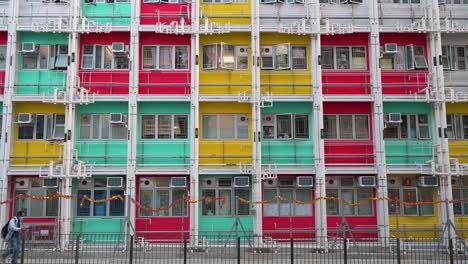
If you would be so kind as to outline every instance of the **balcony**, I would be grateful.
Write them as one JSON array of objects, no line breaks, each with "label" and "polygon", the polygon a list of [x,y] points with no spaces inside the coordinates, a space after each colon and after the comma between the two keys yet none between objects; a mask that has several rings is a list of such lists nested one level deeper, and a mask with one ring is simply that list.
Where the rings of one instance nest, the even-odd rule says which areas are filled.
[{"label": "balcony", "polygon": [[393,0],[380,0],[380,6],[379,11],[381,14],[381,31],[414,32],[423,32],[429,29],[429,24],[427,20],[427,16],[426,3],[421,0],[422,4],[415,4],[407,3],[395,4]]},{"label": "balcony", "polygon": [[0,3],[0,30],[7,30],[8,22],[7,16],[9,11],[9,2],[11,1],[3,1],[1,2]]},{"label": "balcony", "polygon": [[137,169],[139,174],[152,173],[156,171],[168,174],[175,173],[188,173],[190,168],[190,142],[185,140],[181,141],[143,140],[138,143],[137,158]]},{"label": "balcony", "polygon": [[451,140],[450,139],[449,144],[450,157],[453,158],[457,159],[460,164],[468,164],[468,141],[466,140]]},{"label": "balcony", "polygon": [[203,101],[203,97],[209,98],[210,97],[222,97],[231,98],[232,101],[238,101],[240,95],[246,95],[250,98],[252,88],[251,85],[251,76],[250,71],[230,71],[218,70],[216,71],[205,71],[200,74],[200,80],[199,91]]},{"label": "balcony", "polygon": [[270,94],[274,100],[275,97],[288,97],[293,96],[306,97],[310,97],[312,94],[312,87],[311,83],[312,81],[310,72],[306,71],[261,71],[261,94]]},{"label": "balcony", "polygon": [[139,78],[139,95],[147,96],[156,95],[183,96],[190,95],[191,91],[191,79],[190,72],[184,71],[171,71],[167,72],[163,71],[140,71]]},{"label": "balcony", "polygon": [[101,173],[106,174],[124,174],[126,171],[127,159],[127,141],[113,140],[96,140],[92,141],[79,141],[76,143],[77,159],[86,162],[86,164],[93,167],[93,173],[97,174]]},{"label": "balcony", "polygon": [[370,76],[369,72],[365,71],[330,71],[324,70],[322,73],[322,80],[323,84],[322,86],[323,94],[326,95],[336,96],[339,95],[347,96],[370,95],[371,91],[370,86]]},{"label": "balcony", "polygon": [[131,3],[85,3],[82,0],[82,13],[84,17],[88,20],[100,24],[111,24],[114,30],[120,29],[124,30],[128,30],[130,25],[131,15]]},{"label": "balcony", "polygon": [[275,166],[277,173],[281,174],[286,173],[292,173],[295,171],[310,172],[314,166],[314,160],[313,143],[310,141],[284,141],[262,140],[262,164],[266,165],[270,164]]},{"label": "balcony", "polygon": [[202,29],[211,25],[218,25],[219,27],[228,26],[231,30],[242,31],[248,31],[250,27],[251,21],[251,6],[248,0],[237,0],[232,4],[206,4],[202,3],[200,7],[200,28]]},{"label": "balcony", "polygon": [[341,4],[335,3],[339,1],[328,1],[334,4],[320,4],[321,17],[327,21],[326,24],[322,29],[327,33],[339,33],[368,32],[370,28],[369,23],[369,11],[368,0],[364,0],[362,4]]},{"label": "balcony", "polygon": [[313,19],[315,4],[301,4],[283,3],[281,4],[260,4],[260,27],[262,32],[276,32],[280,31],[292,33],[304,33],[312,31],[309,20]]},{"label": "balcony", "polygon": [[101,70],[97,71],[80,71],[79,75],[80,81],[81,86],[85,88],[92,93],[96,94],[98,96],[124,95],[128,95],[129,91],[129,71],[118,71]]},{"label": "balcony", "polygon": [[408,173],[412,171],[422,173],[427,171],[431,171],[431,162],[434,158],[434,150],[433,142],[429,140],[385,140],[386,161],[390,172],[397,173]]},{"label": "balcony", "polygon": [[416,100],[429,100],[431,97],[429,87],[429,82],[430,76],[428,72],[397,72],[383,71],[381,75],[382,77],[382,92],[386,101],[391,100],[395,98],[397,99],[406,98],[413,101]]},{"label": "balcony", "polygon": [[46,170],[51,162],[62,163],[63,147],[63,141],[54,140],[46,141],[38,141],[16,140],[13,145],[12,149],[12,153],[10,158],[11,162],[10,172],[14,174],[17,173],[39,173],[43,170]]},{"label": "balcony", "polygon": [[18,77],[17,82],[15,85],[17,95],[22,96],[34,95],[43,96],[50,96],[54,94],[55,90],[64,90],[66,86],[66,82],[67,80],[66,75],[66,71],[37,70],[18,70]]},{"label": "balcony", "polygon": [[51,32],[67,32],[71,31],[72,27],[70,19],[71,15],[70,3],[62,1],[58,3],[54,1],[32,1],[20,0],[18,23],[17,31]]},{"label": "balcony", "polygon": [[199,165],[201,170],[206,169],[224,169],[232,172],[239,173],[243,165],[251,168],[252,160],[252,143],[249,141],[229,140],[221,141],[199,141]]},{"label": "balcony", "polygon": [[374,148],[372,140],[325,140],[324,146],[325,154],[325,160],[328,172],[330,173],[334,172],[341,173],[351,173],[350,169],[352,168],[353,172],[358,173],[372,173],[374,170]]},{"label": "balcony", "polygon": [[177,23],[186,25],[190,25],[191,21],[191,14],[190,5],[186,4],[178,4],[170,3],[172,4],[156,3],[146,3],[142,2],[141,5],[141,18],[140,22],[143,27],[148,29],[153,28],[153,32],[155,26],[162,25],[169,25],[172,23]]}]

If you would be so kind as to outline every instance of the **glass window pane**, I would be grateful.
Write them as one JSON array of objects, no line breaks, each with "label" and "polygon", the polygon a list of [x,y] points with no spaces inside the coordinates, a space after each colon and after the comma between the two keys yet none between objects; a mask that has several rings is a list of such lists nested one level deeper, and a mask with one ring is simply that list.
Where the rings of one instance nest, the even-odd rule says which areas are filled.
[{"label": "glass window pane", "polygon": [[113,139],[127,139],[127,127],[125,123],[115,123],[117,124],[112,124],[111,126],[112,132],[111,130],[112,138]]},{"label": "glass window pane", "polygon": [[373,197],[372,188],[359,188],[357,192],[357,201],[355,201],[362,204],[357,207],[358,213],[358,215],[372,215],[373,213],[373,201],[369,201],[369,197]]},{"label": "glass window pane", "polygon": [[416,119],[416,115],[410,115],[409,124],[410,138],[413,139],[417,139],[417,134]]},{"label": "glass window pane", "polygon": [[337,65],[337,69],[350,69],[349,51],[349,47],[336,47]]},{"label": "glass window pane", "polygon": [[400,204],[396,201],[399,199],[400,199],[399,194],[399,190],[397,189],[388,189],[388,198],[392,200],[393,201],[389,201],[388,205],[389,209],[389,214],[392,215],[399,213]]},{"label": "glass window pane", "polygon": [[[109,202],[109,215],[112,216],[124,216],[125,204],[125,200],[116,199]],[[110,195],[111,197],[119,195],[123,198],[125,199],[124,190],[110,190]]]},{"label": "glass window pane", "polygon": [[[155,207],[153,203],[153,190],[151,189],[141,189],[140,192],[140,196],[139,201],[143,207],[153,208]],[[140,216],[152,216],[153,214],[152,212],[141,209],[140,210]]]},{"label": "glass window pane", "polygon": [[188,63],[189,59],[188,47],[186,46],[176,46],[175,49],[175,69],[188,69]]},{"label": "glass window pane", "polygon": [[[29,199],[15,199],[14,202],[14,212],[17,212],[21,210],[25,212],[27,217],[28,215],[29,217],[30,213],[28,209],[28,203]],[[15,192],[15,196],[17,196],[23,194],[27,194],[27,191],[25,190],[16,190]]]},{"label": "glass window pane", "polygon": [[[433,202],[434,198],[434,190],[431,188],[422,188],[419,193],[420,195],[420,201],[425,202]],[[423,204],[420,206],[421,210],[421,215],[433,215],[435,214],[434,209],[434,205],[432,204]]]},{"label": "glass window pane", "polygon": [[368,116],[366,115],[356,115],[355,118],[355,125],[356,135],[356,139],[368,139],[369,137],[369,131]]},{"label": "glass window pane", "polygon": [[[107,203],[93,203],[94,212],[94,216],[107,216]],[[107,197],[107,190],[94,190],[94,195],[93,199],[97,200],[106,199]]]},{"label": "glass window pane", "polygon": [[359,70],[365,70],[366,68],[366,52],[365,47],[353,47],[352,50],[352,69]]},{"label": "glass window pane", "polygon": [[188,136],[188,116],[186,115],[176,115],[174,118],[174,138],[179,139],[186,139]]},{"label": "glass window pane", "polygon": [[[408,202],[417,202],[417,194],[416,189],[403,189],[403,201]],[[406,215],[417,215],[418,213],[418,206],[416,205],[403,205],[403,214]]]},{"label": "glass window pane", "polygon": [[[178,203],[172,208],[172,216],[187,216],[187,213],[188,205],[185,201],[181,200],[183,201]],[[187,191],[185,190],[173,190],[172,193],[172,202],[174,202],[187,196]]]},{"label": "glass window pane", "polygon": [[[27,216],[35,217],[33,216],[39,217],[44,216],[44,201],[39,201],[34,199],[30,199],[30,214]],[[40,189],[41,190],[31,190],[30,193],[32,196],[36,196],[43,197],[44,195],[44,190]]]},{"label": "glass window pane", "polygon": [[25,69],[36,69],[38,68],[37,65],[38,54],[36,53],[22,53],[23,61],[22,68]]},{"label": "glass window pane", "polygon": [[[240,202],[238,200],[236,201],[237,205],[237,214],[240,215],[249,215],[250,213],[250,206],[248,203],[244,203]],[[235,197],[233,198],[241,198],[246,200],[250,200],[250,193],[249,189],[241,189],[237,188],[236,190],[235,188]]]},{"label": "glass window pane", "polygon": [[39,50],[39,68],[42,69],[48,69],[49,67],[48,63],[49,61],[49,46],[47,45],[40,45]]},{"label": "glass window pane", "polygon": [[[202,215],[205,216],[212,216],[216,215],[215,206],[215,201],[205,201],[201,203],[202,205]],[[215,191],[216,190],[202,190],[202,197],[213,198],[216,196]]]},{"label": "glass window pane", "polygon": [[158,138],[161,139],[170,139],[171,137],[171,124],[172,120],[171,115],[159,115],[158,118]]},{"label": "glass window pane", "polygon": [[216,50],[217,46],[215,45],[209,45],[203,47],[203,68],[206,69],[213,69],[217,68],[217,54]]},{"label": "glass window pane", "polygon": [[[169,190],[157,190],[156,193],[156,208],[164,207],[169,205]],[[161,210],[155,213],[156,216],[169,216],[169,209],[167,210]]]},{"label": "glass window pane", "polygon": [[291,206],[293,195],[293,190],[289,189],[279,189],[279,195],[282,197],[287,199],[287,201],[280,201],[280,216],[288,216],[292,215],[293,212],[292,211],[293,208]]},{"label": "glass window pane", "polygon": [[155,116],[153,115],[143,115],[142,118],[142,132],[141,130],[142,135],[142,139],[154,139],[155,137]]},{"label": "glass window pane", "polygon": [[160,46],[159,49],[159,69],[172,69],[172,48],[174,47],[168,46]]},{"label": "glass window pane", "polygon": [[[339,215],[339,202],[336,200],[327,200],[326,203],[327,211],[327,215],[335,215],[333,216]],[[331,197],[338,198],[338,190],[336,189],[326,189],[326,195],[327,197]]]},{"label": "glass window pane", "polygon": [[224,196],[225,198],[225,203],[223,207],[221,209],[220,203],[221,205],[221,201],[218,202],[219,206],[218,205],[218,210],[219,210],[217,215],[220,216],[230,216],[231,214],[231,204],[233,200],[231,190],[219,190],[219,197]]},{"label": "glass window pane", "polygon": [[234,139],[235,137],[235,115],[231,114],[227,115],[221,115],[219,116],[220,120],[220,138],[223,139]]},{"label": "glass window pane", "polygon": [[336,120],[336,116],[332,115],[324,115],[324,138],[327,139],[336,139],[337,137],[337,131]]},{"label": "glass window pane", "polygon": [[44,115],[36,115],[36,130],[35,139],[45,139],[45,129],[46,123],[45,125],[46,120]]},{"label": "glass window pane", "polygon": [[463,121],[463,137],[464,139],[468,139],[468,115],[465,115],[461,118],[463,118],[462,123]]},{"label": "glass window pane", "polygon": [[91,115],[81,115],[80,120],[80,139],[90,139],[91,137]]},{"label": "glass window pane", "polygon": [[83,202],[83,206],[81,206],[81,204],[82,200],[85,195],[91,198],[91,191],[89,190],[78,190],[77,198],[76,202],[77,202],[76,212],[77,210],[77,216],[90,216],[91,212],[91,203],[88,201]]},{"label": "glass window pane", "polygon": [[105,46],[104,49],[104,68],[107,69],[112,69],[112,59],[113,55],[111,46]]},{"label": "glass window pane", "polygon": [[277,69],[286,69],[290,68],[290,49],[289,51],[290,46],[287,44],[283,44],[285,45],[277,45],[276,48],[276,63]]},{"label": "glass window pane", "polygon": [[306,47],[292,47],[292,49],[293,69],[307,69],[307,56]]},{"label": "glass window pane", "polygon": [[232,45],[222,44],[221,46],[222,50],[221,51],[222,57],[220,58],[221,60],[221,68],[226,69],[234,69],[235,56],[234,53],[234,46]]},{"label": "glass window pane", "polygon": [[[353,203],[355,202],[354,195],[354,190],[347,189],[343,189],[341,193],[341,199],[348,202]],[[344,215],[354,215],[354,207],[351,206],[346,204],[345,202],[342,202],[343,212]]]},{"label": "glass window pane", "polygon": [[0,48],[0,69],[5,69],[6,63],[6,54],[7,46],[3,45],[1,45]]},{"label": "glass window pane", "polygon": [[34,137],[34,123],[30,123],[32,124],[20,124],[18,127],[18,139],[33,139]]},{"label": "glass window pane", "polygon": [[341,139],[353,139],[353,132],[352,115],[340,115],[339,118],[339,128],[340,132],[339,137]]},{"label": "glass window pane", "polygon": [[102,64],[103,56],[103,47],[99,45],[95,47],[95,57],[94,68],[97,69],[101,69],[103,68]]},{"label": "glass window pane", "polygon": [[[46,216],[58,216],[59,207],[58,209],[59,203],[59,199],[51,199],[53,200],[48,200],[44,203],[46,203]],[[49,196],[51,196],[57,193],[57,189],[47,189],[46,191],[46,195]]]},{"label": "glass window pane", "polygon": [[463,207],[464,215],[467,216],[468,214],[468,189],[463,189],[463,196],[464,200]]},{"label": "glass window pane", "polygon": [[146,46],[144,47],[143,48],[143,69],[155,69],[156,67],[156,47]]},{"label": "glass window pane", "polygon": [[[294,215],[297,216],[311,216],[312,214],[312,205],[310,204],[301,205],[301,204],[294,203]],[[296,199],[303,202],[307,202],[312,200],[312,190],[310,189],[300,188],[302,189],[296,189]]]},{"label": "glass window pane", "polygon": [[276,116],[277,120],[277,137],[279,138],[283,138],[287,139],[292,137],[291,126],[291,115],[278,115]]},{"label": "glass window pane", "polygon": [[264,216],[279,216],[279,208],[278,201],[273,198],[277,195],[276,190],[277,189],[264,189],[264,195],[263,199],[266,200],[274,199],[271,201],[273,202],[263,204],[263,210]]},{"label": "glass window pane", "polygon": [[114,53],[114,68],[112,69],[128,69],[129,67],[129,59],[128,55],[124,54],[125,55],[115,55]]},{"label": "glass window pane", "polygon": [[100,177],[102,178],[96,178],[94,181],[94,187],[107,187],[107,178],[103,177],[105,178]]},{"label": "glass window pane", "polygon": [[295,115],[295,123],[294,128],[295,134],[295,138],[300,139],[308,139],[309,137],[309,124],[308,115]]},{"label": "glass window pane", "polygon": [[236,122],[237,130],[237,139],[248,139],[249,137],[249,120],[247,116],[245,115],[235,115],[235,116],[237,119],[237,124]]},{"label": "glass window pane", "polygon": [[202,118],[202,137],[205,139],[215,139],[218,137],[217,134],[217,116],[215,115],[203,115]]}]

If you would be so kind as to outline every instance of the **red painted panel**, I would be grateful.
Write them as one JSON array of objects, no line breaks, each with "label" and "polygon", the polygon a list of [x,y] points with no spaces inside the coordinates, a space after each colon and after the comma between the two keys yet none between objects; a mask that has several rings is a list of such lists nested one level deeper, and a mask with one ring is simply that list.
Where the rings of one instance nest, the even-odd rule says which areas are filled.
[{"label": "red painted panel", "polygon": [[[82,56],[80,58],[80,72],[79,74],[81,86],[87,89],[92,93],[101,94],[129,94],[129,70],[81,70]],[[83,34],[80,39],[81,52],[84,45],[110,45],[114,42],[122,42],[128,46],[130,43],[130,34],[127,32],[115,32],[111,33],[99,33]]]},{"label": "red painted panel", "polygon": [[[0,70],[0,94],[4,95],[3,94],[4,92],[5,78],[5,70]],[[0,34],[0,45],[6,45],[8,41],[8,33],[4,31],[1,31]]]},{"label": "red painted panel", "polygon": [[364,114],[368,115],[369,121],[369,139],[365,140],[338,140],[326,139],[324,143],[325,145],[325,158],[327,163],[331,166],[334,164],[357,164],[362,165],[364,164],[373,165],[374,161],[372,126],[372,112],[371,103],[364,102],[354,103],[332,102],[324,102],[324,114]]},{"label": "red painted panel", "polygon": [[0,94],[4,95],[2,94],[4,94],[5,82],[5,71],[3,70],[1,71],[0,72]]},{"label": "red painted panel", "polygon": [[144,3],[144,0],[141,0],[141,25],[153,25],[159,23],[165,24],[169,24],[174,21],[180,23],[181,19],[183,19],[185,24],[191,24],[190,15],[190,4],[178,4],[156,3]]},{"label": "red painted panel", "polygon": [[[390,71],[382,70],[382,84],[383,94],[392,95],[424,94],[424,89],[428,87],[428,70]],[[426,58],[430,64],[428,57],[428,50],[426,36],[425,34],[409,33],[382,33],[380,36],[381,47],[389,43],[394,43],[400,46],[412,45],[424,46]]]},{"label": "red painted panel", "polygon": [[[139,81],[139,94],[190,94],[190,85],[191,81],[190,74],[190,70],[165,71],[151,70],[143,70],[142,67],[143,60],[141,58],[139,68],[140,68]],[[191,41],[190,36],[184,35],[178,35],[158,34],[145,32],[140,35],[141,46],[140,47],[140,54],[143,54],[142,50],[144,45],[185,45],[190,46]]]},{"label": "red painted panel", "polygon": [[[179,240],[183,237],[188,239],[189,235],[190,225],[190,205],[187,208],[187,216],[183,217],[140,217],[139,208],[136,208],[136,219],[135,228],[139,237],[148,240],[152,241],[157,242],[157,240]],[[140,181],[137,181],[136,188],[136,193],[139,194],[140,192]],[[159,175],[155,177],[174,177],[174,175]],[[144,178],[151,178],[156,176],[144,176]],[[176,177],[186,177],[186,175],[179,175]],[[137,194],[136,200],[139,201],[139,197]],[[189,182],[189,178],[187,176],[187,183]]]},{"label": "red painted panel", "polygon": [[366,46],[366,58],[367,70],[362,71],[360,70],[322,70],[322,77],[323,95],[331,94],[335,95],[339,94],[350,95],[357,95],[370,94],[370,86],[369,63],[368,34],[364,33],[354,33],[356,34],[334,35],[322,36],[321,43],[322,46]]}]

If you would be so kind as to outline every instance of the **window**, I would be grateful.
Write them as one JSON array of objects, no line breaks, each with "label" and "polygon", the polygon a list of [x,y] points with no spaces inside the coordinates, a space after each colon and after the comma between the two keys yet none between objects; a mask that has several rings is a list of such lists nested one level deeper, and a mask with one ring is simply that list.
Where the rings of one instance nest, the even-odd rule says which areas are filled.
[{"label": "window", "polygon": [[117,139],[124,140],[128,138],[127,119],[127,115],[122,113],[122,122],[111,122],[110,118],[110,114],[82,114],[80,117],[80,140],[89,140],[112,139]]},{"label": "window", "polygon": [[143,46],[143,69],[168,70],[184,70],[188,69],[188,61],[189,51],[188,46]]},{"label": "window", "polygon": [[185,201],[179,201],[187,196],[187,188],[175,188],[170,186],[171,178],[165,177],[163,178],[148,178],[143,182],[141,183],[140,194],[140,199],[139,201],[143,206],[151,208],[158,208],[171,205],[176,202],[179,202],[177,204],[167,209],[156,212],[146,211],[140,208],[140,216],[187,216],[188,206]]},{"label": "window", "polygon": [[250,215],[250,209],[249,204],[240,202],[236,200],[236,197],[250,200],[250,191],[248,187],[234,187],[233,183],[234,177],[226,178],[222,178],[215,178],[203,179],[202,192],[202,197],[214,198],[224,196],[225,198],[225,203],[223,207],[221,207],[222,202],[221,200],[205,202],[202,203],[202,216],[221,216],[244,215]]},{"label": "window", "polygon": [[263,139],[309,139],[309,116],[306,114],[262,114]]},{"label": "window", "polygon": [[468,176],[463,176],[456,178],[452,178],[452,189],[453,199],[456,200],[461,200],[461,202],[454,202],[453,205],[454,214],[457,215],[464,216],[468,216]]},{"label": "window", "polygon": [[[112,45],[83,45],[82,69],[112,69],[116,70],[129,69],[129,57],[128,53],[124,51],[122,52],[112,51]],[[128,50],[128,45],[125,45],[124,50]]]},{"label": "window", "polygon": [[[289,181],[281,181],[277,178],[279,186],[276,186],[271,187],[264,184],[263,197],[264,200],[272,199],[273,201],[271,203],[267,203],[263,205],[263,212],[264,216],[282,216],[286,217],[293,216],[312,216],[312,204],[304,205],[295,203],[293,199],[296,199],[300,201],[307,202],[312,200],[312,188],[296,187],[295,188],[294,179],[290,178]],[[280,201],[273,198],[277,196],[280,196],[288,199],[288,201]],[[282,186],[280,182],[286,182],[284,183],[292,182],[291,186]],[[272,180],[267,180],[275,183],[277,181]]]},{"label": "window", "polygon": [[397,200],[400,200],[404,202],[434,202],[434,188],[421,187],[417,187],[417,179],[414,177],[407,177],[402,179],[402,183],[400,186],[399,181],[396,185],[394,182],[391,187],[389,181],[388,194],[388,198],[394,201],[389,201],[389,215],[395,215],[397,214],[407,216],[431,216],[435,214],[434,204],[411,205],[398,203]]},{"label": "window", "polygon": [[203,3],[209,3],[209,4],[213,3],[217,3],[230,4],[234,2],[240,2],[242,3],[246,2],[242,0],[241,1],[225,0],[203,0]]},{"label": "window", "polygon": [[[334,182],[333,186],[327,186],[326,193],[326,197],[335,197],[340,199],[340,201],[334,200],[327,200],[327,215],[335,216],[343,214],[344,215],[351,215],[366,216],[373,215],[373,202],[368,200],[373,196],[373,188],[367,187],[357,187],[355,183],[355,179],[350,177],[341,177],[339,178],[333,178],[333,180],[328,180],[328,182]],[[362,203],[358,206],[352,206],[342,201],[346,201],[350,203]]]},{"label": "window", "polygon": [[366,47],[343,47],[339,46],[333,47],[326,47],[321,47],[322,69],[327,69],[350,70],[366,70]]},{"label": "window", "polygon": [[214,114],[210,115],[202,115],[202,139],[249,139],[249,120],[248,115],[244,114]]},{"label": "window", "polygon": [[458,140],[468,139],[468,115],[454,114],[450,114],[452,115],[447,115],[447,135],[449,139],[453,139]]},{"label": "window", "polygon": [[369,139],[369,128],[368,115],[355,115],[350,114],[346,115],[324,115],[324,133],[325,139]]},{"label": "window", "polygon": [[405,45],[406,59],[406,69],[409,70],[427,69],[427,62],[424,53],[424,47],[422,46],[407,45],[406,47]]},{"label": "window", "polygon": [[[59,204],[58,199],[42,201],[31,199],[16,199],[14,202],[14,212],[21,210],[25,211],[27,217],[53,217],[58,216]],[[24,194],[42,197],[54,195],[58,192],[58,184],[57,179],[48,179],[49,183],[54,183],[46,185],[55,187],[48,187],[44,186],[44,182],[47,179],[37,178],[30,178],[28,179],[15,179],[16,184],[15,191],[15,196],[17,195]],[[24,183],[23,186],[19,185],[20,182]]]},{"label": "window", "polygon": [[303,46],[292,46],[288,43],[271,46],[261,46],[261,70],[303,70],[307,69],[307,64],[308,60],[307,53],[307,48]]},{"label": "window", "polygon": [[32,114],[31,119],[29,123],[18,123],[18,140],[42,140],[63,139],[64,137],[65,116],[62,114]]},{"label": "window", "polygon": [[467,64],[466,59],[467,61],[466,53],[467,55],[466,48],[463,46],[449,46],[446,45],[442,46],[442,52],[443,64],[444,70],[467,70]]},{"label": "window", "polygon": [[409,3],[414,4],[419,4],[421,0],[393,0],[393,3],[399,4],[400,3],[405,4]]},{"label": "window", "polygon": [[7,46],[5,45],[0,45],[0,69],[5,69],[6,67],[6,58]]},{"label": "window", "polygon": [[22,55],[23,60],[22,65],[22,69],[56,70],[66,70],[68,63],[68,45],[36,45],[39,47],[33,52],[23,52]]},{"label": "window", "polygon": [[144,0],[144,3],[170,3],[168,4],[175,3],[187,3],[190,1],[188,0]]},{"label": "window", "polygon": [[85,0],[85,3],[90,3],[92,4],[99,3],[97,4],[102,3],[127,3],[131,0]]},{"label": "window", "polygon": [[89,216],[93,217],[120,216],[124,216],[125,208],[125,201],[117,199],[103,203],[90,203],[89,201],[85,201],[82,208],[81,205],[82,200],[85,195],[92,199],[99,200],[106,199],[115,196],[120,196],[125,199],[124,191],[124,187],[107,187],[107,178],[103,177],[103,178],[88,179],[79,181],[79,188],[77,194],[77,209],[76,213],[78,217]]},{"label": "window", "polygon": [[361,4],[362,2],[362,0],[319,0],[319,3],[330,4]]},{"label": "window", "polygon": [[165,114],[163,115],[142,115],[142,120],[141,139],[186,139],[188,136],[188,115],[175,115]]},{"label": "window", "polygon": [[225,43],[215,44],[207,45],[203,46],[203,70],[215,70],[219,69],[232,70],[248,70],[248,56],[249,51],[247,46],[241,45],[236,46]]},{"label": "window", "polygon": [[388,122],[388,114],[384,114],[384,120],[386,120],[386,125],[384,131],[384,139],[430,139],[430,134],[429,123],[427,114],[401,114],[401,122]]}]

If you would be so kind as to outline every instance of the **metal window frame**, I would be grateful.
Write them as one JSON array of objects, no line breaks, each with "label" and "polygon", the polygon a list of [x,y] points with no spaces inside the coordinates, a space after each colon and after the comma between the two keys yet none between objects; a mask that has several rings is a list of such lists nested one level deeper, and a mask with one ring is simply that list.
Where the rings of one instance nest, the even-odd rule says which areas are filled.
[{"label": "metal window frame", "polygon": [[[31,205],[32,199],[16,199],[13,204],[13,208],[17,207],[16,206],[17,201],[24,200],[25,200],[26,207],[28,214],[26,217],[37,218],[52,218],[57,217],[57,219],[60,215],[60,205],[58,202],[57,209],[57,215],[55,216],[48,216],[47,213],[47,200],[42,201],[43,204],[42,213],[40,216],[31,216],[30,214],[32,206]],[[42,183],[40,187],[34,187],[33,188],[31,184],[28,188],[20,189],[14,188],[15,197],[17,194],[17,192],[25,191],[26,194],[31,195],[31,191],[36,191],[38,190],[43,191],[42,196],[45,197],[47,196],[47,191],[51,190],[55,190],[57,194],[58,192],[59,194],[59,189],[58,187],[54,188],[44,188]],[[35,178],[31,178],[29,179],[33,179]]]},{"label": "metal window frame", "polygon": [[[113,190],[120,190],[125,192],[125,186],[116,188],[117,187],[95,187],[94,184],[94,179],[93,178],[90,185],[85,187],[80,187],[82,186],[78,185],[77,193],[80,191],[90,191],[90,195],[92,195],[88,198],[94,199],[96,190],[106,190],[106,197],[111,197],[110,195],[110,191]],[[108,218],[117,217],[124,217],[125,215],[125,208],[124,210],[124,214],[121,216],[110,216],[110,203],[113,201],[106,201],[106,215],[104,216],[95,216],[94,208],[93,204],[90,204],[90,215],[88,216],[78,216],[77,214],[78,210],[75,210],[75,217],[87,217],[100,218],[104,217]],[[78,202],[75,206],[79,206]],[[102,177],[106,179],[108,178],[106,177]],[[77,197],[78,199],[78,194]]]},{"label": "metal window frame", "polygon": [[[311,195],[311,200],[313,197],[313,191],[315,191],[311,188],[307,188],[294,186],[290,186],[284,187],[286,186],[267,187],[263,186],[262,195],[264,195],[265,190],[275,190],[276,194],[276,196],[280,195],[280,189],[287,190],[292,190],[293,195],[293,199],[298,199],[297,196],[297,190],[309,190]],[[293,201],[289,201],[289,205],[292,206],[291,215],[293,217],[310,217],[314,216],[313,211],[312,205],[310,204],[311,208],[310,210],[310,214],[304,215],[297,215],[296,208],[296,203]],[[274,200],[276,201],[271,202],[276,204],[277,208],[276,214],[274,215],[264,216],[266,217],[289,217],[289,215],[281,215],[281,208],[280,210],[281,201],[277,200]],[[262,212],[263,216],[265,212],[263,208]]]},{"label": "metal window frame", "polygon": [[[247,116],[250,114],[244,113],[246,114],[232,113],[224,113],[220,114],[202,114],[202,118],[201,119],[203,124],[203,117],[206,116],[216,116],[216,138],[205,138],[203,132],[203,127],[202,130],[202,137],[200,137],[204,140],[250,140],[250,133],[248,133],[249,137],[247,138],[239,138],[238,131],[237,132],[238,124],[237,126],[238,121],[238,117],[245,115]],[[229,115],[233,115],[234,117],[234,138],[222,138],[221,135],[221,116],[223,115],[227,116]],[[249,132],[251,126],[250,122],[249,121],[247,125]]]}]

